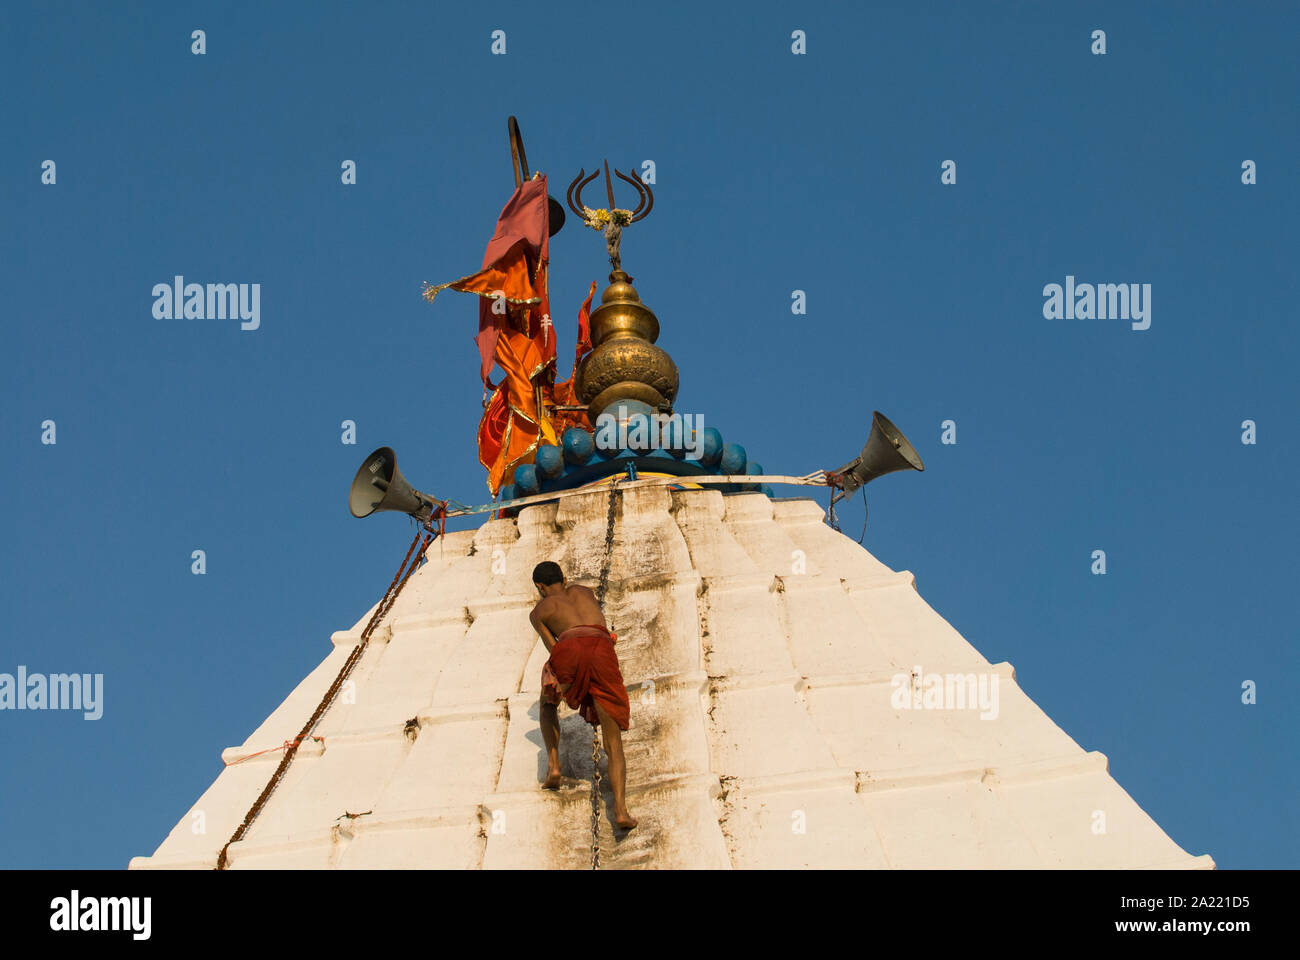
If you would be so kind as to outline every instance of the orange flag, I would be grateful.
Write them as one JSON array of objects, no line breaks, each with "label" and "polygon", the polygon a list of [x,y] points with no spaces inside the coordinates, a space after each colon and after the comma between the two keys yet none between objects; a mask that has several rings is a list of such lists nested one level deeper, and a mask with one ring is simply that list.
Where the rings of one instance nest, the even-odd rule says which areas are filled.
[{"label": "orange flag", "polygon": [[[500,330],[514,316],[525,333],[537,333],[530,326],[532,307],[542,305],[546,290],[545,270],[549,259],[549,213],[545,176],[540,176],[518,186],[499,215],[496,230],[487,246],[481,272],[450,282],[425,288],[424,298],[432,303],[438,293],[448,288],[481,296],[479,333],[477,337],[481,359],[480,374],[486,388],[491,386],[489,375],[493,365],[495,343]],[[539,320],[548,310],[537,313]]]},{"label": "orange flag", "polygon": [[[598,283],[594,280],[589,292],[579,311],[578,326],[574,365],[570,378],[563,382],[555,384],[552,393],[555,405],[580,405],[582,401],[577,393],[577,371],[584,356],[593,349],[590,339],[590,307]],[[583,429],[592,429],[586,412],[556,412],[554,419],[555,432],[559,435],[569,426],[577,426]]]},{"label": "orange flag", "polygon": [[[557,443],[556,431],[545,411],[545,401],[553,400],[556,342],[548,301],[549,213],[545,176],[539,176],[518,186],[502,211],[479,273],[426,289],[424,295],[431,303],[438,292],[448,288],[476,294],[481,298],[478,343],[481,361],[480,374],[485,390],[493,390],[478,428],[479,459],[488,471],[488,486],[493,496],[513,477],[514,466],[530,460],[539,442]],[[505,375],[497,386],[490,382],[492,366],[499,365]]]},{"label": "orange flag", "polygon": [[489,401],[479,427],[479,460],[488,471],[488,486],[494,497],[503,484],[512,480],[514,466],[530,460],[542,438],[555,443],[555,434],[548,420],[539,416],[536,407],[536,394],[530,373],[543,371],[547,364],[537,341],[508,326],[502,329],[496,341],[495,356],[505,375]]}]

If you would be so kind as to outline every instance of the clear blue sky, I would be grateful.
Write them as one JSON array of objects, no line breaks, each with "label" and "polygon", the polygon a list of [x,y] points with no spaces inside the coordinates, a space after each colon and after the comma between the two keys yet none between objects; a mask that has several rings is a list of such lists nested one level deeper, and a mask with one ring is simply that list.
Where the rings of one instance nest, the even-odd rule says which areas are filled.
[{"label": "clear blue sky", "polygon": [[[119,867],[152,850],[220,771],[219,751],[244,739],[382,593],[411,535],[402,517],[353,520],[344,494],[363,454],[390,443],[408,477],[437,496],[484,500],[474,441],[480,403],[473,299],[450,292],[429,306],[420,287],[474,271],[512,185],[504,120],[519,116],[531,165],[548,173],[558,197],[579,167],[657,165],[655,212],[625,235],[623,256],[681,371],[680,411],[700,413],[775,473],[835,467],[856,453],[878,408],[913,439],[928,468],[873,483],[866,547],[891,567],[914,571],[921,595],[991,661],[1011,661],[1026,692],[1082,747],[1107,754],[1114,777],[1181,847],[1230,868],[1300,865],[1296,815],[1297,331],[1297,10],[1291,3],[748,4],[137,4],[5,4],[0,14],[0,263],[5,305],[0,491],[5,513],[0,671],[104,673],[104,715],[0,712],[0,866]],[[152,287],[179,274],[194,282],[261,283],[261,329],[242,333],[236,320],[154,320]],[[591,281],[608,273],[601,238],[572,220],[552,242],[551,295],[566,376],[578,306]],[[1151,322],[1043,319],[1043,288],[1066,279],[1152,284]],[[791,315],[792,290],[807,290],[808,315]],[[358,445],[340,443],[341,420],[357,421]],[[492,30],[506,30],[507,55],[490,55]],[[860,533],[862,502],[854,501],[843,529]],[[191,55],[191,30],[206,30],[207,54]],[[792,30],[807,31],[807,55],[790,53]],[[957,185],[940,184],[942,161],[957,161]],[[339,183],[343,160],[357,162],[357,185]],[[957,422],[957,444],[940,444],[940,423]],[[1093,550],[1106,550],[1107,575],[1090,573]],[[57,184],[40,184],[42,161],[57,162]],[[1258,184],[1241,184],[1242,161],[1256,161]],[[1107,55],[1089,53],[1096,28],[1106,30]],[[206,550],[207,574],[190,574],[194,549]],[[57,444],[41,444],[43,420],[57,422]],[[1257,422],[1258,443],[1241,444],[1244,419]],[[1245,680],[1258,684],[1258,704],[1240,703]]]}]

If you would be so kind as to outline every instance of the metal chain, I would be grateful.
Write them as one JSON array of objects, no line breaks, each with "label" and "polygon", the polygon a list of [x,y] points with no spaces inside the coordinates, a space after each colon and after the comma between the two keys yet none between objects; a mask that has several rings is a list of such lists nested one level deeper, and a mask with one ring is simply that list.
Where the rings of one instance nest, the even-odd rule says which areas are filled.
[{"label": "metal chain", "polygon": [[[597,602],[603,613],[611,566],[619,478],[611,478],[603,561],[596,596]],[[592,725],[592,750],[593,780],[591,794],[591,861],[593,870],[599,870],[599,803],[601,779],[599,767],[599,752],[598,725]]]},{"label": "metal chain", "polygon": [[592,726],[592,750],[593,780],[591,792],[591,870],[599,870],[599,801],[601,778],[599,768],[599,749],[597,726]]},{"label": "metal chain", "polygon": [[598,604],[603,606],[608,587],[608,583],[612,559],[612,552],[616,511],[616,500],[618,489],[619,478],[613,478],[611,482],[607,516],[607,526],[605,540],[605,549],[596,597]]}]

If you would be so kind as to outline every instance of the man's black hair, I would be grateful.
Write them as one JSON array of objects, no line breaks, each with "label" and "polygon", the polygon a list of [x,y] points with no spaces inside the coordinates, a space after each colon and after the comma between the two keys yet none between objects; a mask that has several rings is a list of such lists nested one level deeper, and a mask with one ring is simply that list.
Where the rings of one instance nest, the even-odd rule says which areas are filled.
[{"label": "man's black hair", "polygon": [[555,562],[545,561],[538,564],[533,571],[533,581],[544,586],[552,585],[561,583],[564,578],[560,567]]}]

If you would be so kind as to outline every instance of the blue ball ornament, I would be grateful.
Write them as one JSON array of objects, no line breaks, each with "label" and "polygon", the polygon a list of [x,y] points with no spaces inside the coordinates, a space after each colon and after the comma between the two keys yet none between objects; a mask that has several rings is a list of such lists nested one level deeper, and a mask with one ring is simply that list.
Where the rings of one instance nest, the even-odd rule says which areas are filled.
[{"label": "blue ball ornament", "polygon": [[540,487],[537,467],[533,464],[521,464],[514,470],[514,486],[521,496],[528,496],[540,492]]},{"label": "blue ball ornament", "polygon": [[592,434],[577,427],[570,427],[564,433],[562,437],[563,456],[568,463],[574,466],[581,466],[586,464],[591,458],[595,450],[595,446]]},{"label": "blue ball ornament", "polygon": [[688,431],[682,419],[678,418],[669,420],[660,430],[660,448],[676,459],[684,459],[686,455],[687,441],[693,439],[693,430]]},{"label": "blue ball ornament", "polygon": [[737,443],[727,443],[723,445],[720,463],[721,473],[725,475],[745,474],[747,463],[747,454],[744,447]]},{"label": "blue ball ornament", "polygon": [[724,445],[720,431],[713,427],[704,427],[703,432],[703,451],[700,457],[701,463],[707,466],[717,466],[720,461]]},{"label": "blue ball ornament", "polygon": [[623,449],[640,454],[648,453],[651,448],[650,442],[652,422],[648,413],[636,412],[629,415],[627,419],[626,438]]},{"label": "blue ball ornament", "polygon": [[535,462],[537,469],[541,476],[551,479],[557,478],[562,474],[565,462],[563,450],[557,446],[548,444],[539,447],[536,453]]}]

